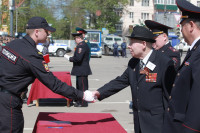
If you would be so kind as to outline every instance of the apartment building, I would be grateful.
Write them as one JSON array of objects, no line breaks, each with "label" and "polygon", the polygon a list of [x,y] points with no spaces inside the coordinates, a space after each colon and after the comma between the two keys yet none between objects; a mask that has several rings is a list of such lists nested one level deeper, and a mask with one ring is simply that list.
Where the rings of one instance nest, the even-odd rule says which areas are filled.
[{"label": "apartment building", "polygon": [[[144,25],[144,21],[147,20],[147,19],[156,21],[164,24],[174,28],[175,27],[177,26],[178,22],[176,16],[180,15],[178,8],[176,5],[176,0],[129,0],[129,4],[124,7],[122,12],[122,16],[120,20],[120,22],[116,27],[118,32],[120,32],[121,29],[121,32],[122,36],[125,36],[131,33],[128,31],[133,27],[137,25]],[[200,7],[200,0],[187,0],[190,2],[195,5]]]}]

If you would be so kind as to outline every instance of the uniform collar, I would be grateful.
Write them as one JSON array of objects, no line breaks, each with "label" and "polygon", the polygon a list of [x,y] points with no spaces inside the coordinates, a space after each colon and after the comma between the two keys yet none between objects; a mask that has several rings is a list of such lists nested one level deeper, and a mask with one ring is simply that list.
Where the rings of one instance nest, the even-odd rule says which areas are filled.
[{"label": "uniform collar", "polygon": [[34,40],[28,35],[27,34],[24,38],[35,48],[36,48],[36,44]]},{"label": "uniform collar", "polygon": [[200,38],[199,36],[197,39],[195,39],[189,49],[192,50],[192,49],[196,43]]},{"label": "uniform collar", "polygon": [[151,48],[151,51],[146,55],[144,59],[142,59],[142,62],[145,64],[147,64],[147,62],[149,59],[149,58],[151,55],[153,51]]}]

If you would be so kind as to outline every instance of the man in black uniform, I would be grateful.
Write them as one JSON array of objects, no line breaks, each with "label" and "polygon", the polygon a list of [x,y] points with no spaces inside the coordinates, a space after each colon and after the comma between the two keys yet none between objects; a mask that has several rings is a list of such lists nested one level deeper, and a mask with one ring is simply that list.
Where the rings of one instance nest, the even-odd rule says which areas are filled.
[{"label": "man in black uniform", "polygon": [[178,51],[174,48],[172,46],[170,42],[169,43],[168,34],[168,29],[172,29],[172,28],[157,22],[150,20],[146,20],[145,23],[146,26],[153,32],[154,36],[154,37],[156,41],[153,45],[153,46],[155,49],[160,51],[166,55],[174,61],[174,63],[176,70],[177,70],[180,65],[180,55],[179,51]]},{"label": "man in black uniform", "polygon": [[132,36],[128,36],[130,39],[130,43],[128,47],[133,58],[128,62],[128,67],[121,76],[120,76],[106,84],[102,87],[93,93],[100,101],[116,93],[129,86],[131,87],[133,103],[134,119],[134,123],[135,133],[161,133],[163,125],[163,118],[164,112],[167,106],[168,96],[169,96],[168,92],[170,92],[176,72],[175,71],[173,61],[168,57],[163,54],[159,51],[154,50],[152,47],[152,43],[156,42],[154,41],[152,32],[145,28],[140,26],[135,26],[131,35]]},{"label": "man in black uniform", "polygon": [[85,43],[87,43],[88,46],[90,50],[89,57],[89,61],[91,57],[91,45],[89,41],[89,40],[86,39],[85,34],[87,34],[87,31],[82,28],[78,27],[76,27],[77,34],[78,33],[82,33],[82,35],[84,39]]},{"label": "man in black uniform", "polygon": [[64,96],[71,99],[78,99],[82,100],[83,99],[88,100],[87,98],[93,96],[88,93],[77,90],[73,87],[67,85],[66,83],[62,82],[58,79],[49,71],[48,66],[45,62],[41,53],[35,48],[38,43],[44,43],[46,39],[49,32],[53,32],[57,29],[50,27],[45,19],[41,17],[32,17],[28,22],[27,27],[27,35],[22,39],[17,39],[11,42],[2,48],[0,55],[0,111],[1,109],[0,118],[0,133],[23,133],[24,121],[23,114],[21,109],[22,107],[22,99],[20,98],[23,93],[32,82],[37,78],[45,85],[49,88],[54,92]]},{"label": "man in black uniform", "polygon": [[168,112],[166,112],[166,118],[164,122],[164,128],[163,133],[200,133],[200,103],[199,105],[200,97],[200,41],[200,8],[196,6],[185,0],[177,0],[177,5],[182,13],[180,24],[181,24],[181,31],[183,35],[185,41],[190,47],[188,52],[186,56],[178,70],[178,71],[172,90],[171,95],[169,98],[169,105]]},{"label": "man in black uniform", "polygon": [[[71,74],[76,76],[76,88],[79,90],[84,91],[88,90],[88,75],[90,75],[92,74],[89,63],[89,56],[90,50],[87,44],[86,44],[82,35],[82,33],[75,33],[71,34],[73,35],[77,44],[76,51],[75,49],[74,55],[75,56],[71,57],[66,54],[65,55],[64,57],[68,59],[71,62],[73,62],[73,67],[71,73]],[[83,100],[77,100],[74,105],[76,107],[87,107],[88,105],[88,103]]]}]

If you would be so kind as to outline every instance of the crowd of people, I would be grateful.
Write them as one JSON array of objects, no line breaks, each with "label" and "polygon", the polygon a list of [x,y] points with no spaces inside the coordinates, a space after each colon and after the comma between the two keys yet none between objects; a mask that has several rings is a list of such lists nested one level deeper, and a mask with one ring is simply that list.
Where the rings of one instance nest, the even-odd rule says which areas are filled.
[{"label": "crowd of people", "polygon": [[0,46],[4,46],[11,41],[15,39],[15,37],[7,36],[0,36]]}]

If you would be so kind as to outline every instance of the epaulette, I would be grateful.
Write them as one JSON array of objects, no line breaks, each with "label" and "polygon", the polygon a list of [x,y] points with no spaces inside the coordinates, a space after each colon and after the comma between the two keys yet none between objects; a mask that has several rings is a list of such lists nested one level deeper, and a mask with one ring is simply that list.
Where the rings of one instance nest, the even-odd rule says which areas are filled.
[{"label": "epaulette", "polygon": [[170,46],[169,49],[174,52],[178,52],[176,49]]},{"label": "epaulette", "polygon": [[37,53],[40,55],[42,55],[42,53],[40,52]]}]

